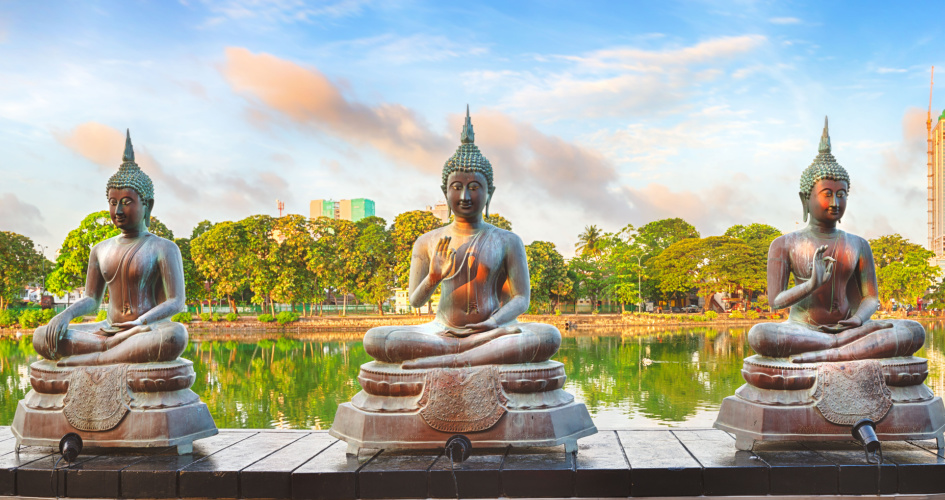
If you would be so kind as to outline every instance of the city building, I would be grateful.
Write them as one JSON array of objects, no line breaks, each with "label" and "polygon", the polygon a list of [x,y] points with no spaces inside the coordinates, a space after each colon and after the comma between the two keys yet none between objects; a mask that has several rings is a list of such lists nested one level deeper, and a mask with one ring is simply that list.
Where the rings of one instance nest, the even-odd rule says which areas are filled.
[{"label": "city building", "polygon": [[935,253],[934,263],[945,268],[945,110],[932,125],[929,146],[929,184],[928,188],[929,206],[929,250]]},{"label": "city building", "polygon": [[400,314],[416,313],[419,314],[432,314],[437,310],[441,295],[438,291],[433,295],[428,303],[420,308],[415,308],[410,305],[409,298],[409,293],[407,289],[399,288],[394,290],[393,304],[395,313]]},{"label": "city building", "polygon": [[334,219],[342,219],[356,222],[367,217],[375,216],[375,204],[373,200],[362,198],[336,201],[319,199],[310,201],[310,218],[315,219],[319,217],[326,217]]},{"label": "city building", "polygon": [[449,223],[449,210],[448,205],[444,202],[440,202],[433,206],[427,206],[425,210],[433,213],[433,215],[439,219],[444,223]]}]

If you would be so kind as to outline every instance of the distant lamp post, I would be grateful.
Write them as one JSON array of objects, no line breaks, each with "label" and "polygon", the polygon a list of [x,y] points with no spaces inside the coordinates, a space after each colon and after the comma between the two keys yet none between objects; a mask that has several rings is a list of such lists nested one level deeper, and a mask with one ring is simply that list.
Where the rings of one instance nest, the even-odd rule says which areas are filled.
[{"label": "distant lamp post", "polygon": [[638,312],[642,312],[643,308],[642,293],[642,263],[641,256],[636,256],[638,263],[638,296],[639,308]]},{"label": "distant lamp post", "polygon": [[48,246],[38,244],[36,245],[40,250],[43,278],[41,289],[41,296],[45,294],[46,284],[46,271],[45,264],[46,260],[45,255],[45,251],[47,250]]}]

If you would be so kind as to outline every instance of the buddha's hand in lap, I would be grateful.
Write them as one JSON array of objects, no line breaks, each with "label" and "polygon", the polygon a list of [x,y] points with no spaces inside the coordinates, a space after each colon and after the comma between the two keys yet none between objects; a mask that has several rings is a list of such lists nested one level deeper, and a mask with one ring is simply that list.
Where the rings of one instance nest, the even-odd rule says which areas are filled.
[{"label": "buddha's hand in lap", "polygon": [[58,352],[58,345],[59,339],[63,337],[68,330],[71,319],[66,317],[64,313],[60,313],[53,318],[46,326],[44,333],[44,341],[48,351],[54,355]]},{"label": "buddha's hand in lap", "polygon": [[122,332],[111,335],[106,341],[106,349],[110,349],[134,335],[149,331],[152,329],[149,325],[140,325],[136,321],[132,322],[118,323],[112,325],[113,327],[124,328]]}]

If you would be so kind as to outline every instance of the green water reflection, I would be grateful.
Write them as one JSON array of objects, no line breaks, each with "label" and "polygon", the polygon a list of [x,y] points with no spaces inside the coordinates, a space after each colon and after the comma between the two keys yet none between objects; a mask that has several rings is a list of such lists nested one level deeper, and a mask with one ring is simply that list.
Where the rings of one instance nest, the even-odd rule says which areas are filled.
[{"label": "green water reflection", "polygon": [[[704,328],[634,331],[611,335],[586,335],[565,338],[556,359],[565,364],[568,380],[566,389],[587,405],[599,428],[671,426],[711,427],[720,402],[743,383],[740,372],[743,357],[752,353],[746,342],[747,328]],[[248,343],[226,342],[193,342],[184,355],[193,361],[198,377],[194,389],[208,405],[219,428],[299,428],[328,429],[339,404],[349,400],[360,389],[356,379],[359,365],[371,360],[359,342],[324,342],[285,338]],[[29,389],[28,364],[38,359],[29,341],[4,340],[0,342],[0,424],[7,425],[12,421],[17,402]],[[945,327],[939,322],[930,324],[925,348],[917,354],[930,359],[930,375],[927,381],[937,395],[945,395],[945,352]]]}]

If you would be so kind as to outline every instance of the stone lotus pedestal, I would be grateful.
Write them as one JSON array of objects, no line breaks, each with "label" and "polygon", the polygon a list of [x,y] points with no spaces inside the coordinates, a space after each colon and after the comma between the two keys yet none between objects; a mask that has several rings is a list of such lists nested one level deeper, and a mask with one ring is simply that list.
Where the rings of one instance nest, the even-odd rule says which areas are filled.
[{"label": "stone lotus pedestal", "polygon": [[217,429],[207,407],[190,388],[196,379],[192,361],[179,358],[171,362],[77,367],[58,367],[54,361],[43,360],[30,365],[31,391],[19,402],[11,429],[19,445],[58,447],[61,437],[70,432],[80,434],[85,448],[108,447],[135,448],[176,446],[180,454],[191,453],[194,440],[217,434]]},{"label": "stone lotus pedestal", "polygon": [[923,382],[928,374],[927,360],[913,356],[861,361],[797,364],[781,358],[770,358],[756,355],[745,359],[742,374],[747,383],[738,389],[735,395],[723,400],[715,427],[735,435],[737,449],[750,451],[755,441],[808,441],[851,440],[851,425],[863,418],[869,418],[876,423],[876,434],[880,440],[916,440],[936,438],[939,449],[945,445],[945,407],[940,397],[935,396]]},{"label": "stone lotus pedestal", "polygon": [[574,402],[574,397],[562,389],[566,378],[562,364],[554,360],[539,363],[479,366],[465,368],[404,370],[397,364],[370,362],[362,365],[358,379],[362,389],[349,403],[342,404],[337,411],[330,434],[348,443],[348,453],[355,454],[362,448],[377,449],[441,449],[452,435],[462,434],[469,438],[473,447],[538,446],[565,446],[566,452],[577,451],[577,439],[597,432],[584,404]]}]

